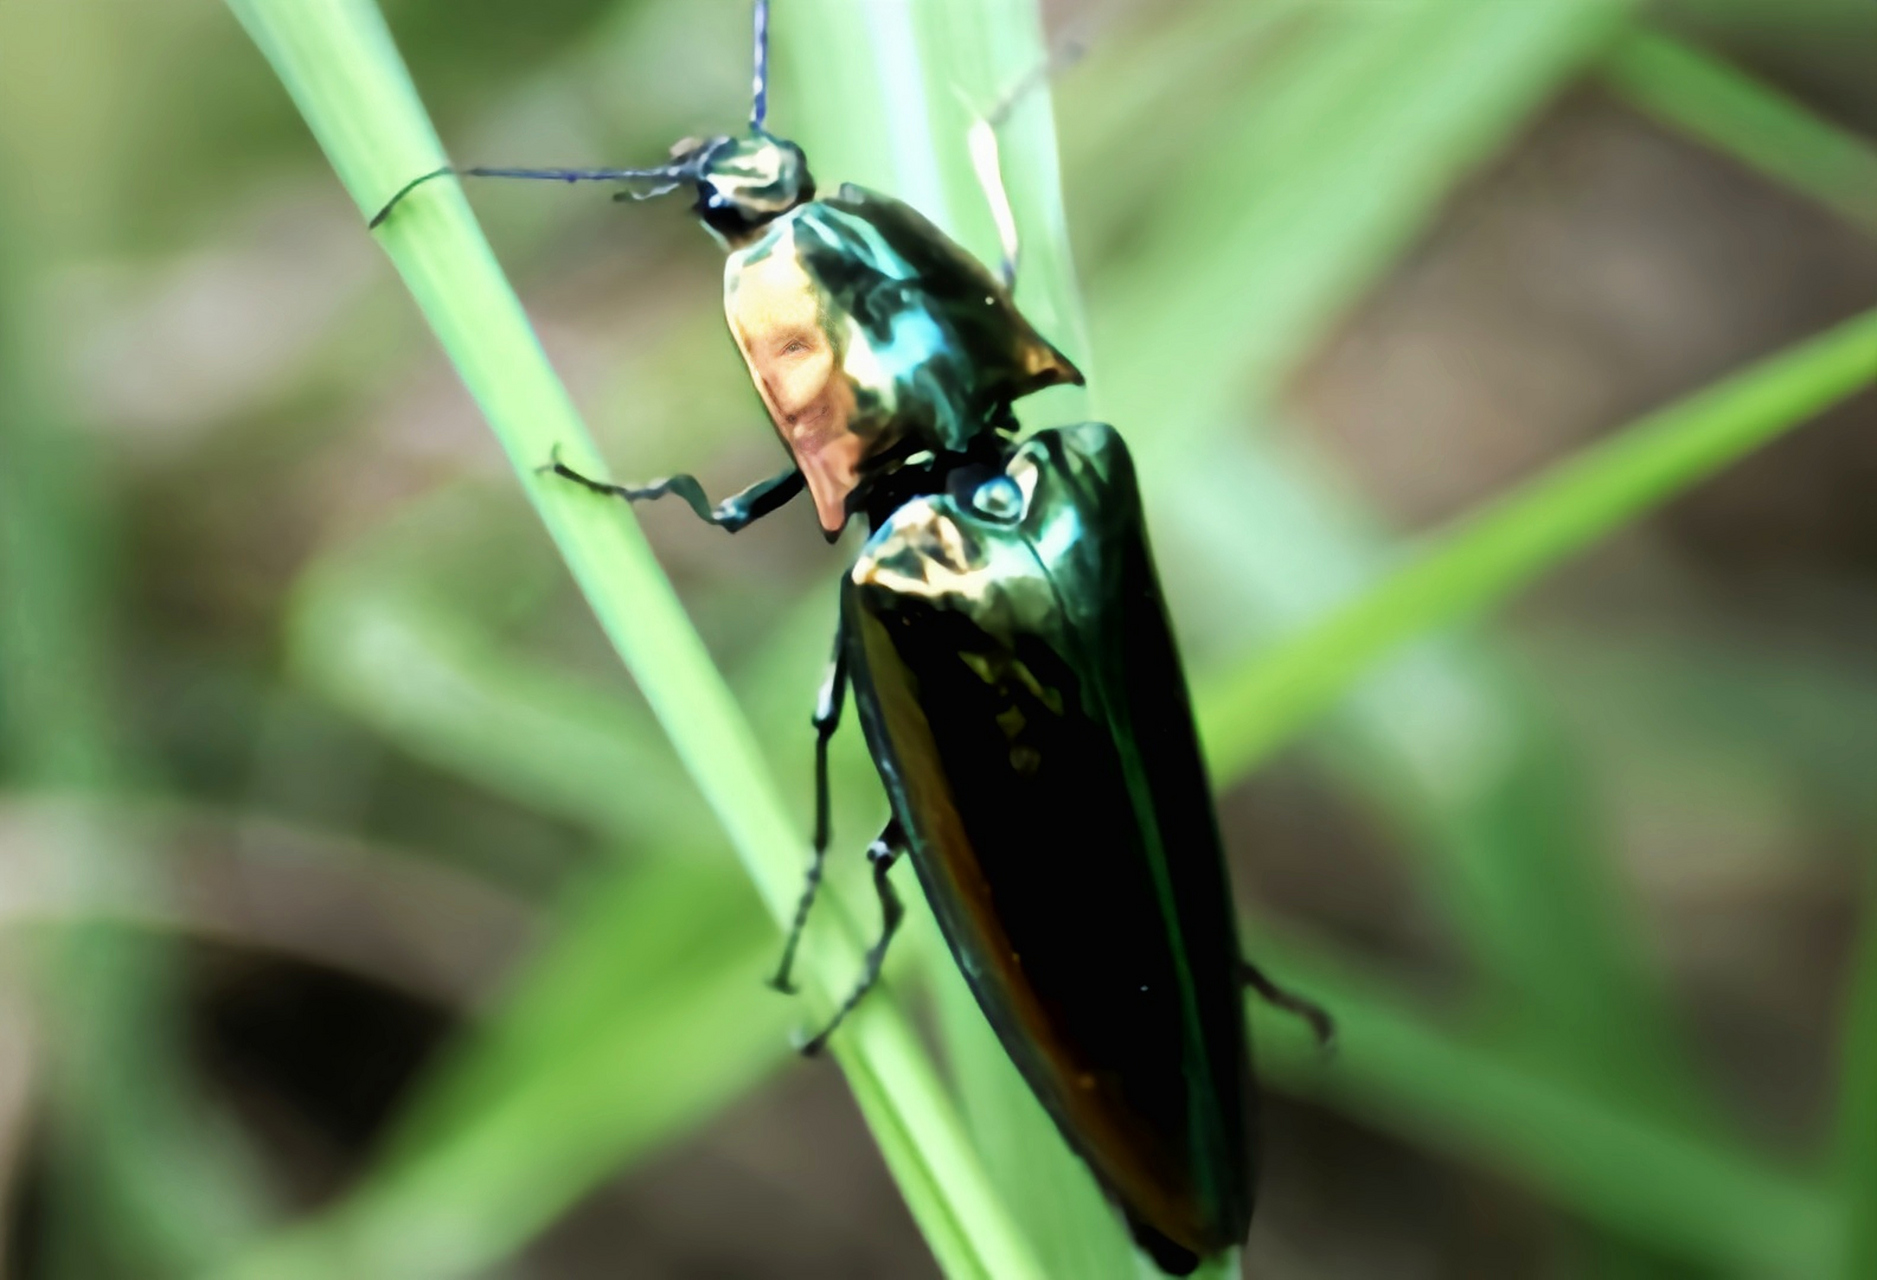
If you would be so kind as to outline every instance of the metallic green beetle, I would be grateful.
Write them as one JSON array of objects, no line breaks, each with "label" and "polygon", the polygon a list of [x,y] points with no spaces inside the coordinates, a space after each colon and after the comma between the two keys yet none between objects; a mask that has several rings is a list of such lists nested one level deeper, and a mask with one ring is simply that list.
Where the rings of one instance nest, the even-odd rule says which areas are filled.
[{"label": "metallic green beetle", "polygon": [[715,506],[688,474],[633,488],[594,481],[554,460],[552,470],[599,492],[638,501],[676,493],[705,519],[734,532],[807,490],[830,541],[858,514],[873,532],[843,586],[835,658],[814,719],[818,735],[814,864],[774,984],[784,989],[829,843],[827,753],[850,681],[894,817],[868,851],[885,923],[858,986],[807,1051],[815,1052],[874,982],[902,910],[887,872],[907,851],[958,965],[1020,1073],[1125,1216],[1134,1238],[1164,1271],[1181,1276],[1245,1240],[1252,1212],[1253,1087],[1240,992],[1245,983],[1329,1033],[1326,1014],[1267,982],[1239,952],[1223,852],[1181,668],[1152,563],[1132,461],[1114,429],[1093,422],[1016,439],[1015,399],[1082,375],[1021,316],[1010,296],[1017,248],[1000,183],[986,184],[1005,242],[1001,279],[904,203],[851,185],[819,200],[801,148],[764,130],[767,0],[758,0],[756,99],[748,133],[680,147],[666,166],[628,170],[444,169],[477,176],[651,182],[636,198],[689,187],[697,214],[728,249],[724,303],[730,328],[792,465]]}]

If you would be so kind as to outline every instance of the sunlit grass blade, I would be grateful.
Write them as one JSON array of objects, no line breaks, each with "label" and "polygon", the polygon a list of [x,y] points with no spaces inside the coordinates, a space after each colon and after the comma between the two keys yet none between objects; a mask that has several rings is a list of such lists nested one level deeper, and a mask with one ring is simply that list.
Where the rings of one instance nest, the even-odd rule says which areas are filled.
[{"label": "sunlit grass blade", "polygon": [[[746,723],[627,511],[537,472],[557,446],[576,468],[603,473],[591,443],[454,184],[440,181],[404,203],[379,237],[501,441],[574,576],[736,848],[772,914],[784,918],[793,908],[805,855]],[[362,212],[371,214],[412,176],[440,167],[445,159],[379,14],[366,0],[233,0],[232,7],[280,75]],[[987,1185],[929,1061],[889,1001],[865,1005],[833,1046],[912,1211],[949,1275],[1027,1276],[1038,1272]],[[824,1011],[858,970],[858,949],[850,936],[825,929],[804,955],[804,974]]]},{"label": "sunlit grass blade", "polygon": [[1784,186],[1808,195],[1870,233],[1877,234],[1877,144],[1826,119],[1759,79],[1671,36],[1641,28],[1627,35],[1611,52],[1604,68],[1607,80],[1618,93],[1649,114],[1744,163]]},{"label": "sunlit grass blade", "polygon": [[1372,663],[1409,638],[1465,620],[1609,532],[1877,380],[1877,312],[1869,312],[1641,419],[1470,516],[1431,542],[1411,563],[1316,627],[1201,684],[1201,723],[1213,769],[1221,776],[1235,776],[1255,766],[1331,705]]}]

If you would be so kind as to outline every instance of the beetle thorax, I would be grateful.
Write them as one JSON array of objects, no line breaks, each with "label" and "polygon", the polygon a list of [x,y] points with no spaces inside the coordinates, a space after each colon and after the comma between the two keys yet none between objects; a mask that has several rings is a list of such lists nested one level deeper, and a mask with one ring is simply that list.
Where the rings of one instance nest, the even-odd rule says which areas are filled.
[{"label": "beetle thorax", "polygon": [[854,512],[877,505],[867,492],[874,487],[906,488],[894,472],[922,468],[939,472],[1001,452],[1016,424],[1010,405],[1017,398],[1056,383],[1081,380],[1079,373],[1022,318],[1001,283],[938,229],[903,203],[846,185],[834,197],[802,204],[769,221],[752,241],[733,250],[726,264],[725,301],[728,324],[779,435],[803,473],[824,532],[834,536]]},{"label": "beetle thorax", "polygon": [[796,253],[794,218],[779,219],[756,243],[732,253],[726,263],[725,310],[730,329],[778,434],[804,474],[823,530],[833,533],[845,523],[848,500],[858,483],[863,462],[881,446],[881,421],[868,421],[856,412],[860,398],[845,365],[845,336],[833,327],[825,296]]},{"label": "beetle thorax", "polygon": [[726,263],[725,310],[730,329],[779,436],[804,474],[821,526],[831,536],[840,530],[855,504],[871,463],[898,452],[921,427],[921,415],[906,413],[901,378],[904,372],[855,319],[811,271],[801,250],[799,210],[776,220],[755,243],[731,253]]}]

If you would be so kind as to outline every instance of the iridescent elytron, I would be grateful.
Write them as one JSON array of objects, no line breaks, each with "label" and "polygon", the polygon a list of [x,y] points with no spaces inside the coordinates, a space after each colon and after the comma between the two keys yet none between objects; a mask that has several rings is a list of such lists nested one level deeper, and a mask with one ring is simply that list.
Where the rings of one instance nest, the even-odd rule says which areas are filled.
[{"label": "iridescent elytron", "polygon": [[468,174],[651,183],[634,198],[688,186],[698,214],[730,251],[725,280],[726,319],[792,465],[713,507],[690,475],[638,487],[605,485],[553,461],[550,468],[597,491],[636,500],[677,493],[707,520],[734,531],[807,490],[830,540],[857,514],[872,532],[843,589],[835,658],[819,705],[815,861],[774,983],[784,989],[828,845],[827,749],[850,682],[894,816],[869,851],[885,924],[859,984],[808,1050],[815,1051],[874,982],[902,910],[887,872],[907,851],[956,961],[1016,1066],[1162,1270],[1181,1275],[1243,1241],[1250,1224],[1252,1089],[1240,990],[1245,983],[1328,1029],[1323,1013],[1272,986],[1241,958],[1221,844],[1183,678],[1150,555],[1132,462],[1112,427],[1086,423],[1017,440],[1012,401],[1081,374],[1017,312],[1009,292],[1017,248],[995,166],[994,118],[971,137],[1004,242],[1004,273],[993,274],[906,204],[850,185],[819,200],[800,148],[763,130],[766,6],[758,0],[757,100],[748,134],[680,145],[666,165],[644,170],[463,170]]}]

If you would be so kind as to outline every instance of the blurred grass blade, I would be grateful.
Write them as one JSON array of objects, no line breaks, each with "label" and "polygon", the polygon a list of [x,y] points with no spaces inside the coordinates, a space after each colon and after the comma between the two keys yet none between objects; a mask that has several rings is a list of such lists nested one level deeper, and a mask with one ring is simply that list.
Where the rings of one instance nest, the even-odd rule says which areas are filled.
[{"label": "blurred grass blade", "polygon": [[774,956],[773,930],[739,874],[725,865],[695,860],[659,862],[597,890],[581,885],[574,918],[525,972],[486,1024],[459,1047],[397,1127],[385,1157],[338,1206],[285,1233],[248,1261],[247,1274],[259,1277],[394,1276],[407,1280],[486,1273],[617,1170],[713,1115],[786,1059],[791,1007],[752,979]]},{"label": "blurred grass blade", "polygon": [[[1621,0],[1440,0],[1436,3],[1296,6],[1284,37],[1250,74],[1229,66],[1238,97],[1178,135],[1194,159],[1153,194],[1157,213],[1089,286],[1097,353],[1106,362],[1100,404],[1148,460],[1186,453],[1229,428],[1246,393],[1269,399],[1342,310],[1432,216],[1443,194],[1512,135],[1520,123],[1620,30],[1629,6]],[[1126,193],[1109,164],[1087,197],[1102,202]],[[1108,94],[1107,77],[1127,74],[1091,59],[1088,82],[1095,93]],[[1111,161],[1139,144],[1112,139],[1099,153]],[[1177,376],[1182,394],[1169,398],[1166,381]],[[1124,43],[1111,56],[1124,65],[1130,51]]]},{"label": "blurred grass blade", "polygon": [[1809,196],[1871,234],[1877,235],[1877,144],[1826,120],[1805,106],[1736,67],[1665,34],[1639,28],[1616,45],[1604,66],[1606,79],[1616,91],[1639,108],[1700,141],[1734,157],[1773,180]]},{"label": "blurred grass blade", "polygon": [[[754,1045],[723,1056],[762,1071],[788,1057],[787,1032],[796,1010],[751,978],[773,961],[773,928],[733,863],[698,859],[652,861],[626,871],[578,876],[563,895],[567,907],[553,937],[513,975],[481,1024],[451,1055],[432,1087],[399,1119],[382,1175],[394,1176],[439,1145],[439,1134],[477,1124],[506,1095],[523,1089],[546,1097],[560,1093],[570,1114],[602,1115],[609,1104],[591,1094],[595,1085],[620,1094],[620,1081],[632,1081],[634,1093],[693,1087],[678,1077],[697,1072],[703,1045],[631,1031],[654,1006],[694,1007],[696,991],[722,989],[721,1005],[739,1010]],[[586,1091],[556,1090],[540,1078],[576,1072],[591,1078]],[[654,1055],[648,1070],[628,1070],[618,1061],[621,1054]],[[659,1115],[640,1098],[625,1105]],[[609,1053],[595,1053],[597,1042],[608,1042]]]},{"label": "blurred grass blade", "polygon": [[[1870,762],[1877,759],[1877,670],[1852,653],[1821,645],[1792,646],[1784,638],[1746,641],[1731,633],[1638,636],[1570,626],[1522,632],[1521,647],[1571,692],[1571,719],[1612,776],[1623,778],[1623,787],[1696,812],[1710,809],[1712,822],[1761,826],[1769,813],[1790,815],[1775,824],[1801,826],[1822,821],[1869,838],[1877,835],[1877,791],[1870,786]],[[1728,796],[1728,806],[1713,812],[1712,797]],[[1772,837],[1757,833],[1747,839],[1764,844]]]},{"label": "blurred grass blade", "polygon": [[[152,1277],[189,1275],[223,1257],[259,1228],[266,1211],[240,1140],[198,1096],[185,1066],[172,953],[160,938],[93,922],[75,924],[46,937],[38,1000],[49,1034],[47,1101],[51,1118],[42,1264],[50,1276],[85,1275],[120,1265]],[[56,410],[39,341],[48,287],[34,269],[56,237],[24,234],[13,204],[0,197],[0,766],[12,787],[99,796],[134,784],[137,770],[114,697],[113,530],[86,435]],[[60,821],[66,871],[80,891],[108,887],[154,900],[165,888],[150,871],[135,826],[83,809]]]},{"label": "blurred grass blade", "polygon": [[1505,1048],[1502,1036],[1455,1036],[1324,958],[1261,929],[1272,965],[1337,1013],[1339,1051],[1328,1061],[1299,1020],[1253,999],[1249,1005],[1263,1073],[1289,1091],[1315,1098],[1401,1139],[1510,1175],[1621,1238],[1641,1240],[1711,1269],[1715,1275],[1812,1277],[1830,1274],[1845,1208],[1829,1186],[1774,1166],[1733,1142],[1676,1128],[1645,1102],[1621,1104],[1587,1090],[1542,1058]]},{"label": "blurred grass blade", "polygon": [[421,575],[436,568],[409,552],[432,541],[423,518],[433,501],[377,532],[369,549],[346,548],[325,554],[297,583],[288,625],[289,659],[298,677],[411,755],[470,779],[537,811],[586,825],[611,837],[669,851],[691,850],[715,835],[699,819],[702,801],[648,717],[608,689],[557,670],[516,661],[425,585]]},{"label": "blurred grass blade", "polygon": [[[713,1113],[789,1057],[786,1033],[800,1012],[755,980],[774,962],[775,934],[740,876],[715,858],[715,832],[700,825],[694,789],[644,734],[649,725],[623,698],[503,650],[439,583],[480,546],[456,547],[439,536],[461,528],[461,493],[444,493],[405,511],[365,547],[332,551],[301,581],[292,618],[294,662],[321,690],[409,751],[535,807],[590,826],[609,840],[656,851],[657,861],[572,888],[573,915],[421,1093],[389,1142],[386,1159],[335,1208],[278,1241],[255,1267],[296,1274],[317,1270],[408,1276],[467,1274],[497,1263],[587,1192]],[[757,705],[778,704],[760,723],[801,728],[801,690],[759,671]],[[782,629],[804,632],[811,671],[826,650],[826,608],[806,607]],[[810,734],[770,732],[777,748],[807,748]],[[870,774],[865,755],[838,761]],[[619,778],[641,784],[622,795]]]},{"label": "blurred grass blade", "polygon": [[[1342,313],[1436,217],[1455,185],[1504,145],[1624,29],[1629,5],[1601,0],[1461,0],[1393,5],[1274,4],[1253,9],[1218,0],[1177,21],[1181,56],[1136,63],[1131,39],[1068,79],[1068,113],[1078,115],[1077,79],[1091,96],[1154,104],[1157,135],[1185,149],[1184,165],[1164,164],[1129,214],[1129,183],[1114,180],[1113,159],[1139,150],[1135,119],[1085,104],[1115,132],[1088,140],[1077,202],[1126,230],[1125,247],[1093,277],[1103,411],[1130,439],[1140,464],[1164,580],[1195,666],[1309,626],[1381,577],[1395,556],[1369,520],[1268,417],[1286,379]],[[1531,689],[1478,638],[1436,641],[1402,656],[1342,705],[1312,760],[1404,836],[1430,889],[1486,982],[1482,997],[1507,1001],[1559,1059],[1620,1087],[1647,1089],[1665,1106],[1697,1111],[1704,1103],[1608,874],[1608,835],[1568,742]]]},{"label": "blurred grass blade", "polygon": [[[454,182],[438,182],[407,200],[379,237],[499,438],[585,595],[741,856],[772,914],[783,919],[793,908],[805,856],[748,727],[626,509],[535,473],[557,445],[569,463],[592,475],[604,473],[583,425],[551,369]],[[279,74],[362,213],[374,212],[399,186],[446,161],[380,16],[369,0],[231,0],[231,6]],[[991,1192],[928,1059],[889,1000],[865,1004],[833,1047],[914,1215],[948,1275],[992,1277],[1035,1275],[1037,1268]],[[819,1007],[828,1010],[857,970],[859,950],[851,935],[826,929],[804,953],[804,975]]]},{"label": "blurred grass blade", "polygon": [[1877,315],[1874,310],[1641,419],[1462,521],[1430,544],[1413,562],[1321,623],[1233,671],[1202,682],[1198,699],[1209,758],[1218,777],[1235,777],[1249,770],[1325,710],[1374,662],[1410,637],[1464,620],[1614,529],[1877,380]]},{"label": "blurred grass blade", "polygon": [[1866,867],[1864,900],[1858,945],[1854,953],[1838,1046],[1838,1093],[1834,1132],[1836,1165],[1847,1199],[1842,1263],[1837,1274],[1843,1280],[1862,1280],[1877,1273],[1877,893],[1871,890],[1877,880]]}]

